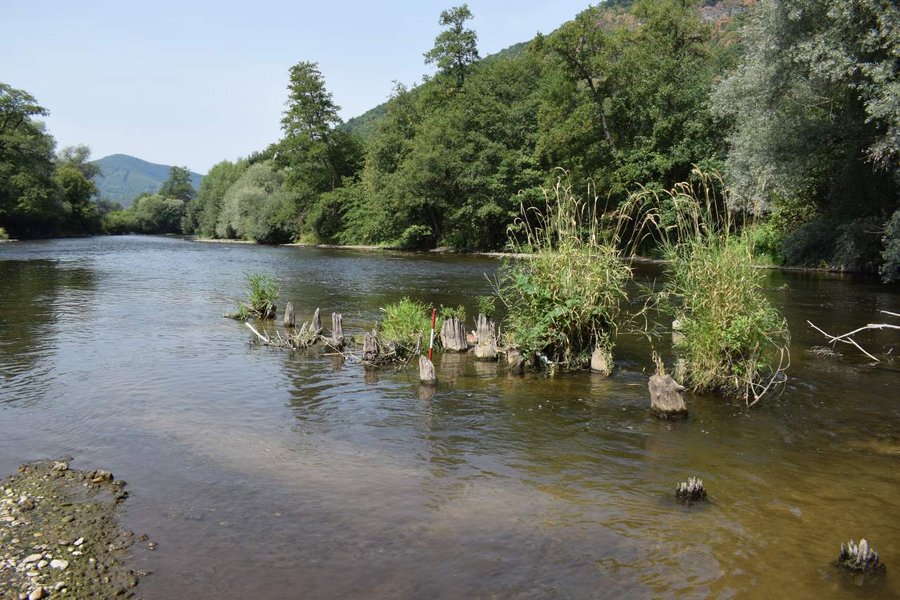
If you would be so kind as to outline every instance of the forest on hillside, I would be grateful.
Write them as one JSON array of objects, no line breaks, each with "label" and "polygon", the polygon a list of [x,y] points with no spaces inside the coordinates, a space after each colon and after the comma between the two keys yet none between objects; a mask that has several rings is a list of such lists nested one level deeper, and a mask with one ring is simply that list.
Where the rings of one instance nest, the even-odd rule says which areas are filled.
[{"label": "forest on hillside", "polygon": [[[165,193],[144,209],[176,212],[182,232],[213,238],[246,239],[264,243],[299,242],[379,245],[412,249],[496,250],[507,245],[509,229],[524,208],[545,205],[545,193],[561,177],[579,194],[613,211],[637,191],[665,190],[691,178],[695,169],[720,173],[732,205],[727,208],[743,223],[759,258],[777,263],[880,273],[886,282],[900,278],[900,106],[897,70],[900,53],[900,18],[892,0],[723,0],[716,2],[617,0],[591,6],[554,31],[500,54],[481,58],[467,5],[450,8],[439,15],[441,31],[423,60],[437,69],[414,88],[397,85],[388,103],[345,125],[316,63],[300,61],[289,70],[281,139],[237,162],[223,161],[211,168],[195,197],[166,204]],[[0,90],[0,111],[22,113],[17,129],[5,118],[0,125],[0,225],[19,235],[35,229],[33,217],[53,204],[75,215],[82,206],[59,176],[63,163],[44,142],[31,163],[19,161],[8,140],[30,127],[32,140],[42,139],[41,110],[34,101],[10,108],[11,87]],[[127,230],[135,216],[127,211],[112,214],[115,231]],[[46,191],[30,193],[32,171]]]}]

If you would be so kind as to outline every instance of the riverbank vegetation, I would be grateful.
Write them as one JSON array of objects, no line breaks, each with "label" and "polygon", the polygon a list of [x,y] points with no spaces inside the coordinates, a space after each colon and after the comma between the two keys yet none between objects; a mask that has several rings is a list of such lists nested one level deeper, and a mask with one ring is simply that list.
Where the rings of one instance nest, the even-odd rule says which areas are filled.
[{"label": "riverbank vegetation", "polygon": [[722,180],[695,170],[691,179],[661,193],[645,190],[632,196],[626,209],[638,224],[636,243],[646,234],[657,239],[666,259],[664,284],[661,291],[652,293],[653,303],[672,320],[674,333],[673,348],[677,361],[675,379],[695,392],[717,392],[741,397],[753,405],[776,383],[783,381],[783,373],[789,364],[789,333],[786,321],[763,294],[764,273],[754,267],[751,238],[738,230],[739,219],[728,209],[735,201]]},{"label": "riverbank vegetation", "polygon": [[[497,250],[506,247],[508,229],[524,207],[542,207],[541,189],[553,187],[556,167],[567,170],[573,182],[589,182],[610,208],[621,206],[636,189],[666,190],[689,177],[694,166],[721,173],[733,191],[731,208],[754,216],[753,251],[765,262],[881,273],[886,282],[897,278],[900,182],[896,55],[900,50],[896,7],[888,0],[719,0],[712,2],[610,0],[588,8],[549,33],[482,59],[470,9],[463,4],[440,13],[440,32],[424,60],[437,70],[413,88],[398,84],[386,103],[344,124],[317,63],[300,61],[289,70],[281,139],[241,160],[214,165],[193,199],[163,191],[105,219],[108,231],[177,231],[212,238],[255,240],[262,243],[305,242],[376,245],[415,249]],[[53,142],[38,119],[47,112],[27,93],[4,86],[0,108],[4,113],[0,161],[0,224],[16,237],[80,228],[97,231],[104,208],[91,200],[90,187],[53,155]]]}]

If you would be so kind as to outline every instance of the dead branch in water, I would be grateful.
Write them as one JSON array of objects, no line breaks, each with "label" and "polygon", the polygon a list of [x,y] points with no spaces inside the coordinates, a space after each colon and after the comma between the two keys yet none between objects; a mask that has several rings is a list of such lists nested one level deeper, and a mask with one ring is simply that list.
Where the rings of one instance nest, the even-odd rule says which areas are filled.
[{"label": "dead branch in water", "polygon": [[[828,339],[829,343],[834,344],[838,342],[846,343],[855,347],[861,352],[876,362],[882,362],[878,358],[864,349],[852,336],[863,331],[870,330],[882,330],[887,329],[896,330],[900,330],[900,325],[896,325],[885,323],[871,323],[864,326],[843,334],[835,336],[826,332],[808,320],[806,321],[810,326],[824,335]],[[882,310],[881,313],[900,318],[900,314]]]}]

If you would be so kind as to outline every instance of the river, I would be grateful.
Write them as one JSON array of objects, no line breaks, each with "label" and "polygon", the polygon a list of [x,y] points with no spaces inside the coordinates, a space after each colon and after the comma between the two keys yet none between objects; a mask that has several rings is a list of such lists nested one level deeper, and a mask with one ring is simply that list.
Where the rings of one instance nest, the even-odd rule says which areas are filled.
[{"label": "river", "polygon": [[[132,550],[132,567],[152,572],[137,588],[142,598],[703,598],[847,598],[900,597],[900,371],[895,360],[874,365],[849,348],[842,359],[817,358],[806,351],[824,340],[805,319],[834,334],[886,319],[878,310],[900,310],[898,290],[850,276],[770,272],[767,292],[788,319],[793,338],[789,385],[751,410],[722,398],[687,396],[690,418],[682,422],[659,421],[648,413],[649,346],[638,338],[618,341],[619,370],[609,379],[585,373],[546,378],[533,373],[521,378],[461,355],[436,358],[440,384],[433,394],[418,385],[414,371],[369,372],[316,351],[291,354],[250,345],[251,334],[240,323],[222,318],[242,292],[244,272],[273,273],[303,321],[316,309],[343,312],[346,334],[372,327],[383,305],[407,295],[434,305],[465,305],[471,313],[500,262],[482,257],[198,243],[174,238],[123,236],[0,244],[0,477],[30,460],[71,455],[77,468],[107,468],[129,483],[131,497],[123,506],[123,525],[159,543],[155,552],[138,543]],[[830,567],[843,540],[867,537],[889,567],[887,576],[863,585]],[[710,501],[687,507],[673,502],[674,485],[692,474],[704,478]],[[865,335],[868,346],[878,350],[898,339],[891,331]]]}]

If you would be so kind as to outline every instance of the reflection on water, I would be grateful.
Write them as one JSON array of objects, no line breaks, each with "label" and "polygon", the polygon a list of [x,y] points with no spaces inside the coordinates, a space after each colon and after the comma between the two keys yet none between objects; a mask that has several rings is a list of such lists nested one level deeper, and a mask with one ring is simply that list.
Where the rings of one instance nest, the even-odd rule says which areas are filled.
[{"label": "reflection on water", "polygon": [[[849,352],[840,360],[816,359],[805,350],[823,341],[804,324],[807,318],[829,331],[847,331],[899,306],[897,290],[842,277],[771,273],[770,295],[786,313],[793,332],[791,381],[782,395],[753,408],[711,397],[688,397],[691,419],[675,423],[656,420],[646,411],[649,350],[642,340],[620,340],[621,368],[611,379],[585,373],[551,378],[507,374],[500,365],[457,354],[437,355],[438,386],[419,386],[414,369],[367,371],[326,352],[286,353],[249,345],[250,335],[240,324],[220,317],[241,292],[243,272],[275,273],[302,321],[316,309],[342,312],[348,335],[370,328],[384,304],[404,295],[435,304],[470,306],[498,264],[482,258],[200,244],[165,238],[128,237],[11,244],[0,249],[0,472],[10,473],[19,461],[73,453],[78,465],[110,468],[133,488],[125,513],[126,525],[159,541],[157,553],[135,549],[136,566],[155,572],[140,585],[146,598],[283,596],[364,598],[733,597],[844,598],[900,595],[895,577],[860,586],[828,567],[843,539],[867,536],[889,565],[900,564],[900,519],[895,515],[900,437],[896,362],[873,366]],[[698,474],[710,489],[710,503],[686,508],[671,501],[674,484]],[[889,334],[874,331],[865,341],[874,348],[894,342]]]}]

